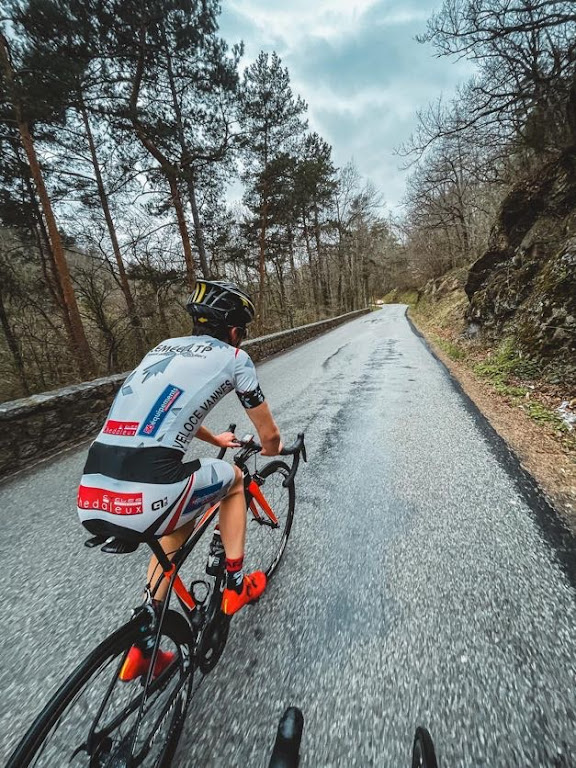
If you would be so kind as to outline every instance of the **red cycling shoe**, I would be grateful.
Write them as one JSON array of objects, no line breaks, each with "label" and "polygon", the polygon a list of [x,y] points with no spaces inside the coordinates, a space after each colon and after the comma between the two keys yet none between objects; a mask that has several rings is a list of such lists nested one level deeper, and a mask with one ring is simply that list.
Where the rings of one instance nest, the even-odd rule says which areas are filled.
[{"label": "red cycling shoe", "polygon": [[[142,650],[137,645],[133,645],[130,649],[119,673],[119,679],[125,682],[134,680],[143,675],[146,675],[149,669],[151,656],[145,656]],[[175,653],[159,650],[157,656],[153,673],[153,677],[156,678],[160,676],[172,662],[175,657]]]},{"label": "red cycling shoe", "polygon": [[234,614],[247,604],[255,601],[261,596],[265,589],[267,584],[267,577],[262,571],[257,571],[245,576],[240,594],[233,589],[224,588],[222,602],[222,609],[223,613],[229,616]]}]

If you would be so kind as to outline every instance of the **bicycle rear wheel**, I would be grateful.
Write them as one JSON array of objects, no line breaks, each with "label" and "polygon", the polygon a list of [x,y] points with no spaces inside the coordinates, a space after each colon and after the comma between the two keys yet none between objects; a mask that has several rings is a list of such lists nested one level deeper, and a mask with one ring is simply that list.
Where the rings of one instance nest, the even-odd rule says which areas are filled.
[{"label": "bicycle rear wheel", "polygon": [[280,563],[291,529],[295,505],[295,491],[293,482],[285,489],[282,484],[291,471],[285,461],[275,460],[265,465],[258,473],[260,490],[264,498],[264,506],[256,498],[252,498],[248,511],[245,566],[247,571],[254,570],[263,570],[270,579]]},{"label": "bicycle rear wheel", "polygon": [[429,732],[426,728],[419,726],[416,730],[414,739],[412,761],[412,768],[438,768],[433,742]]},{"label": "bicycle rear wheel", "polygon": [[[133,768],[140,765],[149,768],[166,768],[170,765],[183,725],[192,683],[192,637],[189,626],[180,614],[169,610],[164,619],[161,635],[161,649],[175,653],[174,659],[167,669],[145,689],[143,677],[129,682],[120,682],[118,675],[129,648],[140,638],[147,625],[144,619],[130,621],[100,644],[74,672],[56,693],[29,730],[8,761],[7,768],[71,766],[75,768]],[[145,700],[143,714],[138,724],[138,713],[143,696]]]}]

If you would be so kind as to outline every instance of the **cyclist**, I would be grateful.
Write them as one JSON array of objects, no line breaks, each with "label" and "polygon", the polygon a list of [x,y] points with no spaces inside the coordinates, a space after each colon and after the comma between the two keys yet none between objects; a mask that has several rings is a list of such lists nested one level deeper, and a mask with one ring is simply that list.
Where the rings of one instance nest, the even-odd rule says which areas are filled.
[{"label": "cyclist", "polygon": [[[162,548],[170,556],[190,535],[196,517],[220,500],[219,522],[211,544],[207,572],[214,572],[225,559],[226,580],[222,603],[224,614],[231,615],[260,596],[266,587],[266,575],[259,571],[246,575],[243,571],[246,517],[242,472],[223,460],[204,458],[186,462],[182,460],[193,436],[219,447],[239,447],[232,432],[215,435],[201,424],[206,416],[225,395],[234,389],[259,434],[263,455],[272,456],[281,452],[280,434],[260,387],[252,360],[239,346],[246,335],[246,325],[254,319],[255,309],[250,297],[232,282],[199,280],[186,306],[193,320],[193,335],[165,340],[149,352],[120,388],[99,435],[90,447],[78,494],[78,512],[83,525],[94,534],[116,534],[126,539],[132,531],[160,537]],[[152,642],[131,649],[121,674],[122,679],[133,679],[147,671]],[[154,674],[160,674],[173,656],[160,650]],[[146,580],[150,583],[159,563],[152,556]],[[155,597],[160,601],[166,596],[167,582],[162,583]]]}]

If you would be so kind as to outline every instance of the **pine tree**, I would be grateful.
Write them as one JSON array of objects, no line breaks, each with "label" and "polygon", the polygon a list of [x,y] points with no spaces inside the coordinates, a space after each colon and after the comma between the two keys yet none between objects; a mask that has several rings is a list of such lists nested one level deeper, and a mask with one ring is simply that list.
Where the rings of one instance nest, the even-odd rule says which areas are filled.
[{"label": "pine tree", "polygon": [[242,49],[236,46],[228,54],[228,46],[217,35],[218,4],[212,0],[162,0],[131,0],[118,3],[118,23],[114,33],[123,55],[117,58],[116,84],[110,89],[116,104],[118,126],[125,130],[129,127],[146,151],[156,162],[159,170],[168,184],[182,242],[189,286],[194,284],[196,268],[185,207],[185,195],[189,199],[199,263],[203,274],[209,274],[198,197],[199,178],[212,163],[218,163],[228,155],[232,145],[230,100],[236,91],[238,60]]},{"label": "pine tree", "polygon": [[245,70],[241,96],[240,119],[243,131],[244,180],[247,187],[246,202],[256,218],[258,237],[258,285],[257,316],[260,327],[264,322],[263,314],[266,279],[266,265],[270,247],[271,206],[273,173],[270,166],[283,153],[289,153],[306,127],[302,117],[308,107],[300,97],[295,97],[290,86],[289,74],[276,53],[268,54],[262,51],[255,62]]},{"label": "pine tree", "polygon": [[[331,157],[331,146],[316,133],[306,134],[302,143],[296,171],[296,194],[309,263],[315,306],[326,311],[331,302],[331,285],[327,255],[322,243],[322,231],[327,227],[336,187],[335,170]],[[314,240],[316,253],[314,258],[311,245],[311,234]]]}]

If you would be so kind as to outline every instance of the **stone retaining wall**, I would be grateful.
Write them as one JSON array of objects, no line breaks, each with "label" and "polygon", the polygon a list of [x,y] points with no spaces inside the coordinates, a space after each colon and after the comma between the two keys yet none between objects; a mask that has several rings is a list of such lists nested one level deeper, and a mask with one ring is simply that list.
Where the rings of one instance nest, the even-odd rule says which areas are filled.
[{"label": "stone retaining wall", "polygon": [[[78,443],[94,435],[100,428],[118,388],[129,372],[111,376],[0,404],[0,477],[8,475],[25,467],[40,458],[48,456],[56,450]],[[369,311],[365,309],[315,323],[257,338],[242,345],[255,362],[307,340]]]}]

